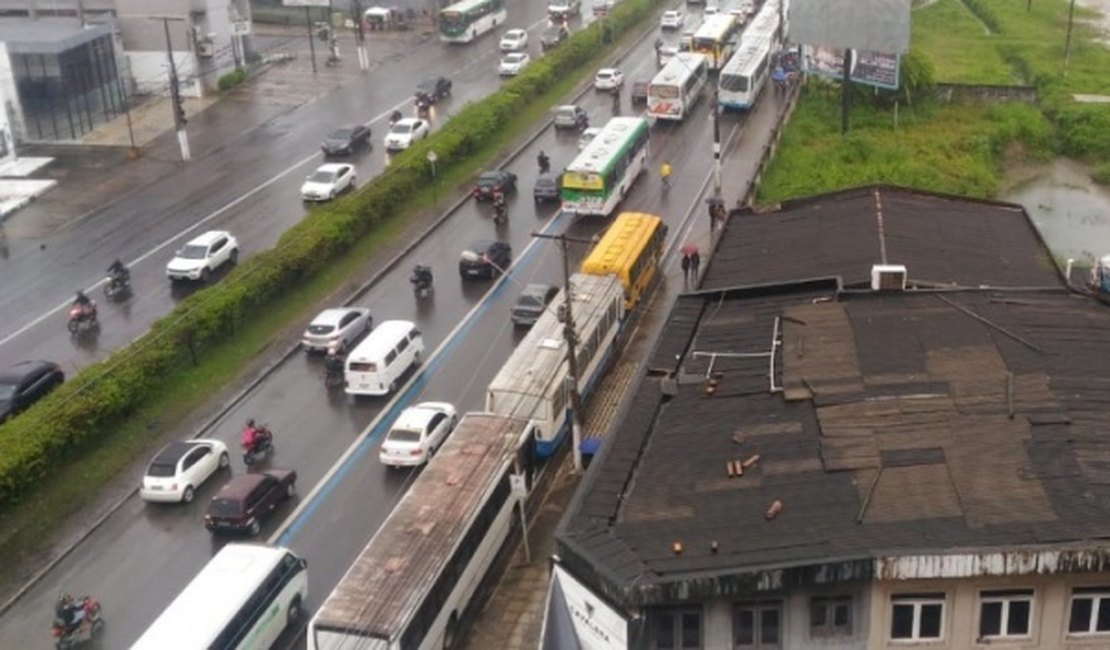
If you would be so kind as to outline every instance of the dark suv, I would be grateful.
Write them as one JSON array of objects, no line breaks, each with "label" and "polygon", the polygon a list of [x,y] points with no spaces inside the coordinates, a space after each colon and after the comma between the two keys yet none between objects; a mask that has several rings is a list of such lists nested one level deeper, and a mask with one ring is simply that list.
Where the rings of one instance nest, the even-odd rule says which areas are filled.
[{"label": "dark suv", "polygon": [[446,98],[451,94],[452,86],[452,81],[442,76],[432,76],[420,82],[417,86],[415,94],[417,99],[424,97],[432,104],[437,103],[439,99]]},{"label": "dark suv", "polygon": [[492,279],[510,266],[512,257],[511,247],[508,243],[497,241],[492,242],[479,242],[462,251],[459,263],[459,271],[462,279],[475,278]]},{"label": "dark suv", "polygon": [[261,521],[282,503],[295,495],[296,471],[283,469],[271,469],[264,472],[239,475],[230,480],[211,500],[205,516],[205,527],[213,532],[245,532],[252,536],[258,535],[261,529]]},{"label": "dark suv", "polygon": [[515,193],[517,178],[516,174],[503,170],[497,170],[482,173],[478,178],[472,191],[473,196],[478,200],[492,200],[498,192],[506,195]]}]

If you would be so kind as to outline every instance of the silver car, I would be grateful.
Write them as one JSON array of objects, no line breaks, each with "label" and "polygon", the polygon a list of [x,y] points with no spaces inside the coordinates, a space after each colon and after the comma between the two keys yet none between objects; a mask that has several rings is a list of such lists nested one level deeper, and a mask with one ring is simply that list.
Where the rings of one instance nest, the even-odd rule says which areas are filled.
[{"label": "silver car", "polygon": [[373,327],[369,309],[361,308],[336,308],[325,310],[315,317],[306,329],[302,337],[302,346],[309,351],[325,351],[332,348],[339,352],[344,352],[352,348],[354,343]]}]

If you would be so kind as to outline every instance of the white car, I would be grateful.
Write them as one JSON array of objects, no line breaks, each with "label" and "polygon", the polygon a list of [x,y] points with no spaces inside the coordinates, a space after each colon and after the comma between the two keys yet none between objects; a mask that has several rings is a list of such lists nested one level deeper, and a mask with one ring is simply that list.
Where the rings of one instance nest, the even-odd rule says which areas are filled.
[{"label": "white car", "polygon": [[307,177],[301,188],[302,199],[306,201],[325,201],[333,199],[341,192],[354,188],[356,179],[355,166],[348,164],[331,163],[323,165]]},{"label": "white car", "polygon": [[703,16],[715,15],[719,13],[719,8],[717,5],[713,5],[707,4],[703,10]]},{"label": "white car", "polygon": [[680,10],[668,10],[663,12],[661,19],[661,28],[666,29],[679,29],[683,26],[684,18],[683,12]]},{"label": "white car", "polygon": [[582,150],[600,133],[602,129],[598,127],[589,127],[583,131],[578,141],[578,149]]},{"label": "white car", "polygon": [[230,462],[228,447],[221,441],[213,439],[195,439],[184,441],[172,442],[164,448],[153,458],[144,475],[139,490],[140,497],[147,502],[170,502],[191,503],[195,496],[195,490],[217,471],[228,467]]},{"label": "white car", "polygon": [[429,123],[425,120],[417,118],[404,118],[395,123],[385,138],[384,144],[388,151],[397,151],[407,149],[416,141],[427,137],[429,133]]},{"label": "white car", "polygon": [[597,72],[594,82],[595,89],[600,90],[612,90],[616,88],[620,88],[623,84],[623,74],[618,68],[603,68]]},{"label": "white car", "polygon": [[350,350],[358,339],[372,328],[372,319],[368,308],[337,308],[324,310],[313,319],[304,332],[302,338],[302,346],[309,351],[317,350],[324,351],[333,348],[340,353]]},{"label": "white car", "polygon": [[400,414],[383,441],[379,456],[381,463],[391,467],[417,466],[426,463],[454,428],[458,420],[454,406],[444,402],[423,402],[406,409]]},{"label": "white car", "polygon": [[499,67],[499,74],[502,76],[514,76],[520,73],[526,65],[530,64],[530,58],[528,54],[523,52],[516,52],[507,54],[501,59]]},{"label": "white car", "polygon": [[192,240],[176,252],[174,258],[167,264],[167,274],[171,281],[188,280],[196,280],[207,281],[213,271],[225,263],[236,264],[239,252],[239,247],[236,239],[226,231],[208,231]]},{"label": "white car", "polygon": [[526,30],[522,29],[511,29],[504,34],[500,40],[499,47],[502,52],[513,52],[522,50],[526,48],[528,41],[528,34]]}]

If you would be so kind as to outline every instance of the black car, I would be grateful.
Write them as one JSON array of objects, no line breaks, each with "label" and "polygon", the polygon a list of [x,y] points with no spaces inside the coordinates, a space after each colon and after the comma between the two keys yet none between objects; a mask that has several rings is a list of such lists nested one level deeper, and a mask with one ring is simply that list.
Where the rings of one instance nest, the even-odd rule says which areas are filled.
[{"label": "black car", "polygon": [[556,178],[549,174],[545,174],[538,177],[535,182],[533,190],[534,202],[537,204],[548,202],[557,202],[560,200],[558,184]]},{"label": "black car", "polygon": [[510,266],[512,257],[511,248],[508,243],[497,241],[492,242],[480,242],[462,251],[459,263],[459,271],[462,278],[479,278],[492,279]]},{"label": "black car", "polygon": [[437,103],[439,99],[446,98],[451,94],[452,86],[452,81],[442,76],[432,76],[420,82],[417,86],[415,94],[417,99],[422,97],[432,104]]},{"label": "black car", "polygon": [[549,24],[544,30],[541,35],[541,49],[545,51],[555,47],[565,40],[569,36],[569,32],[565,26],[558,24]]},{"label": "black car", "polygon": [[472,191],[473,196],[478,200],[492,200],[497,192],[507,195],[516,192],[517,174],[503,170],[483,172],[478,178]]},{"label": "black car", "polygon": [[27,408],[47,394],[57,386],[64,382],[65,374],[56,363],[45,361],[26,361],[16,364],[0,375],[0,422]]},{"label": "black car", "polygon": [[514,325],[523,326],[531,326],[536,322],[558,293],[558,288],[549,285],[539,284],[528,284],[523,291],[511,309],[511,318]]},{"label": "black car", "polygon": [[271,469],[260,473],[241,474],[232,478],[212,499],[205,515],[205,525],[211,532],[244,532],[252,536],[259,535],[262,520],[282,503],[295,495],[296,471],[284,469]]},{"label": "black car", "polygon": [[362,125],[348,125],[336,129],[327,135],[321,147],[325,155],[339,155],[352,153],[358,146],[370,146],[371,131],[369,127]]}]

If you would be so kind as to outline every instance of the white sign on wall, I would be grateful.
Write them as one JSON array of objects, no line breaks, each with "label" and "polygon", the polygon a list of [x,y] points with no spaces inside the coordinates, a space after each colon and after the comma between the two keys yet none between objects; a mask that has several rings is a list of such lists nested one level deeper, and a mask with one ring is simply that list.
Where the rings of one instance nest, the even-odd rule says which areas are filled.
[{"label": "white sign on wall", "polygon": [[611,607],[557,563],[553,567],[551,587],[549,593],[541,647],[574,647],[567,637],[572,637],[581,650],[628,650],[628,619],[615,609]]},{"label": "white sign on wall", "polygon": [[290,7],[322,7],[326,8],[331,6],[330,0],[283,0],[283,6]]}]

